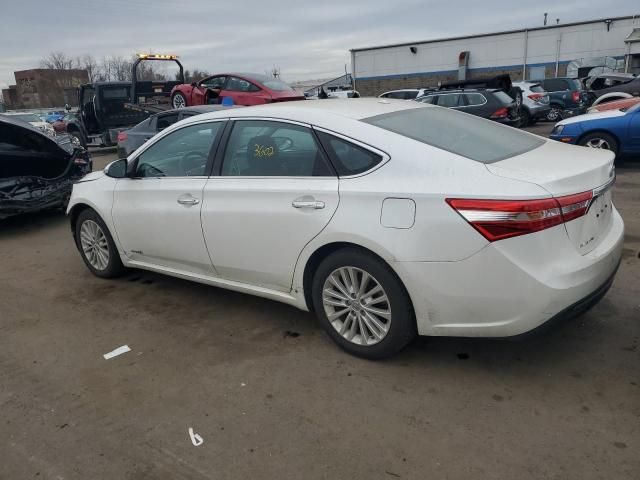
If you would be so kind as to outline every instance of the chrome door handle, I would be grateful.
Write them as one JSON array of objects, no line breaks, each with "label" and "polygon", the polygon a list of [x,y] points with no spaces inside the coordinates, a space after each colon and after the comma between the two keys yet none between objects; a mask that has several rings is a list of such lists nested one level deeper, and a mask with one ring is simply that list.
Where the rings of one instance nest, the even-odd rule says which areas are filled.
[{"label": "chrome door handle", "polygon": [[325,207],[325,203],[321,201],[318,201],[307,200],[303,201],[293,201],[291,205],[295,208],[301,208],[318,209],[322,209]]},{"label": "chrome door handle", "polygon": [[200,202],[199,199],[192,197],[179,197],[177,200],[178,203],[182,205],[196,205]]}]

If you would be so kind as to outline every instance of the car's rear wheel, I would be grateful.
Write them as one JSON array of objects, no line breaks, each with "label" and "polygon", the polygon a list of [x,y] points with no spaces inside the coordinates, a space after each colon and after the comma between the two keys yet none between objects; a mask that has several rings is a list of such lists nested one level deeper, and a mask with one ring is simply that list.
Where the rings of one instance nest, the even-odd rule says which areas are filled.
[{"label": "car's rear wheel", "polygon": [[580,139],[578,143],[583,146],[600,149],[612,151],[617,157],[618,153],[618,143],[616,139],[611,135],[604,132],[595,132],[586,135]]},{"label": "car's rear wheel", "polygon": [[105,224],[98,214],[93,209],[86,209],[81,212],[77,219],[75,228],[76,242],[84,262],[94,275],[104,278],[112,278],[123,274],[124,268],[113,240]]},{"label": "car's rear wheel", "polygon": [[317,315],[328,335],[340,346],[349,353],[368,359],[381,359],[395,354],[409,343],[417,335],[412,305],[405,288],[390,267],[376,257],[356,248],[348,248],[335,252],[323,260],[315,273],[312,285],[313,304]]},{"label": "car's rear wheel", "polygon": [[545,118],[548,121],[555,122],[561,120],[562,116],[562,110],[559,106],[553,105],[552,105],[549,111],[546,113]]},{"label": "car's rear wheel", "polygon": [[526,108],[522,108],[520,114],[520,128],[528,127],[531,123],[531,117],[527,109]]},{"label": "car's rear wheel", "polygon": [[180,92],[176,92],[172,97],[172,104],[173,108],[177,109],[180,108],[185,108],[187,105],[186,97],[181,93]]}]

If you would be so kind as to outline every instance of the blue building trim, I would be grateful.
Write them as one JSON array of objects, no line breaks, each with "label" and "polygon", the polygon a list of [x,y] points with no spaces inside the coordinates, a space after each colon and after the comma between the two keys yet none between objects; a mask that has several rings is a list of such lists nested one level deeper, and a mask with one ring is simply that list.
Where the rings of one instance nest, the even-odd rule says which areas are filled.
[{"label": "blue building trim", "polygon": [[[426,77],[448,74],[457,74],[458,72],[457,68],[452,70],[445,70],[437,71],[387,75],[363,77],[355,77],[356,81],[377,80],[401,78]],[[496,70],[513,69],[522,69],[523,65],[521,63],[516,65],[511,65],[488,67],[471,68],[467,71],[476,73],[491,72]],[[530,63],[526,64],[526,67],[545,67],[550,66],[555,67],[556,62],[546,62],[542,63]],[[570,61],[559,61],[558,65],[566,65],[570,63]]]}]

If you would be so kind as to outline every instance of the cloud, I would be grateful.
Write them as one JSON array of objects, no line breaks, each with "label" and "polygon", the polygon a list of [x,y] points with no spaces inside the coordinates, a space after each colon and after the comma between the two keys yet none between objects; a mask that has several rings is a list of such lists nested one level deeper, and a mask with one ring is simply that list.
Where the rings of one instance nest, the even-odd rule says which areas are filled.
[{"label": "cloud", "polygon": [[186,69],[204,69],[212,72],[237,71],[264,73],[275,65],[280,67],[283,78],[289,81],[338,76],[350,62],[349,48],[485,32],[540,25],[545,10],[553,22],[558,16],[564,22],[631,14],[628,0],[611,0],[605,3],[568,0],[561,3],[544,0],[521,6],[510,0],[463,0],[456,2],[413,0],[324,0],[320,2],[280,0],[237,0],[233,2],[213,2],[209,0],[170,1],[166,0],[57,0],[53,2],[25,1],[17,8],[4,8],[0,46],[0,87],[14,82],[12,71],[38,67],[40,59],[55,50],[75,56],[89,53],[98,58],[109,55],[129,56],[140,50],[179,54]]}]

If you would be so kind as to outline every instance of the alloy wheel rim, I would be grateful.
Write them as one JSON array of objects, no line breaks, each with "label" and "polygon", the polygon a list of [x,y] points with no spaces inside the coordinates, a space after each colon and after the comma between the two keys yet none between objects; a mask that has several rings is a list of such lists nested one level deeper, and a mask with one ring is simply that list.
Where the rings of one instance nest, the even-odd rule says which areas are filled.
[{"label": "alloy wheel rim", "polygon": [[173,107],[176,108],[184,108],[185,106],[185,100],[182,95],[178,94],[174,96],[173,101]]},{"label": "alloy wheel rim", "polygon": [[323,288],[322,300],[324,309],[328,319],[333,327],[343,338],[352,343],[363,346],[369,346],[377,344],[385,338],[391,325],[392,316],[390,301],[383,287],[374,277],[364,270],[351,266],[345,266],[334,270],[326,279]]},{"label": "alloy wheel rim", "polygon": [[101,227],[95,222],[91,220],[86,220],[82,225],[80,231],[80,236],[81,246],[86,259],[96,270],[104,270],[108,266],[110,254],[107,239]]},{"label": "alloy wheel rim", "polygon": [[552,121],[556,120],[559,116],[559,110],[554,108],[552,108],[547,115],[548,119]]},{"label": "alloy wheel rim", "polygon": [[610,150],[611,148],[609,143],[605,140],[601,138],[593,138],[586,143],[586,146],[593,148]]}]

